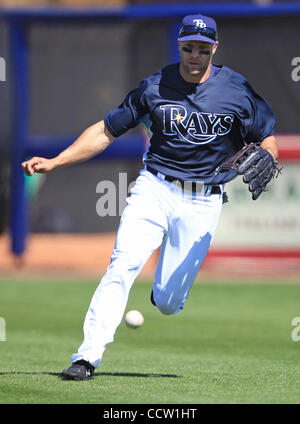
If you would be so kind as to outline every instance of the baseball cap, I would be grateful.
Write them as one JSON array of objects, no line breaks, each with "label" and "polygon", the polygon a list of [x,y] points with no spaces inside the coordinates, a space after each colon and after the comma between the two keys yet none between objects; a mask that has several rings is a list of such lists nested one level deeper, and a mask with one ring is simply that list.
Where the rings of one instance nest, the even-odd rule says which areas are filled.
[{"label": "baseball cap", "polygon": [[188,15],[183,18],[181,28],[179,34],[178,41],[202,41],[210,43],[216,44],[217,38],[217,27],[216,22],[213,18],[199,14],[197,15]]}]

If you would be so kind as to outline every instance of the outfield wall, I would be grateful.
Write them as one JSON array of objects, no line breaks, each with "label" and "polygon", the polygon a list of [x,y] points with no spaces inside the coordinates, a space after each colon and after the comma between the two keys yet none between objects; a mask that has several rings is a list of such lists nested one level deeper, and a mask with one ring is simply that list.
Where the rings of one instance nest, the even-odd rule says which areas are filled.
[{"label": "outfield wall", "polygon": [[281,251],[283,256],[291,255],[300,257],[300,218],[299,214],[300,202],[300,135],[277,135],[279,147],[279,162],[283,168],[281,174],[269,184],[267,192],[263,193],[256,201],[252,200],[247,186],[239,176],[225,187],[229,197],[229,203],[224,205],[222,214],[213,245],[222,255],[222,250],[232,251],[232,254],[241,255],[244,251],[257,252],[261,255],[268,255],[268,252]]},{"label": "outfield wall", "polygon": [[[32,184],[25,184],[20,162],[31,154],[52,156],[72,141],[84,128],[102,118],[109,109],[118,105],[125,94],[143,78],[165,64],[178,59],[176,40],[180,19],[186,14],[198,12],[198,5],[181,5],[176,6],[132,7],[110,10],[80,10],[68,8],[47,8],[28,10],[0,10],[6,19],[1,28],[2,56],[8,58],[7,81],[1,85],[5,109],[0,115],[0,146],[4,153],[12,157],[12,170],[10,227],[13,253],[23,255],[28,233],[106,233],[116,231],[119,221],[119,215],[103,218],[98,216],[96,206],[99,199],[98,184],[103,178],[117,183],[119,172],[127,172],[129,182],[135,179],[141,166],[141,137],[139,131],[130,134],[127,143],[117,141],[102,155],[98,163],[93,161],[32,180]],[[216,64],[224,63],[245,75],[257,89],[272,105],[277,116],[277,131],[280,135],[289,132],[300,133],[299,112],[300,85],[298,60],[299,56],[298,38],[300,13],[300,3],[273,4],[262,6],[255,4],[221,5],[201,4],[201,11],[216,17],[219,25],[220,47],[215,57]],[[239,251],[243,249],[280,249],[293,254],[298,251],[299,223],[296,212],[298,204],[297,183],[297,165],[288,156],[283,174],[269,192],[255,202],[251,201],[247,188],[236,181],[227,186],[231,203],[224,206],[224,211],[212,249]],[[299,145],[299,136],[295,136],[295,144]],[[284,151],[286,142],[284,136],[282,140]]]}]

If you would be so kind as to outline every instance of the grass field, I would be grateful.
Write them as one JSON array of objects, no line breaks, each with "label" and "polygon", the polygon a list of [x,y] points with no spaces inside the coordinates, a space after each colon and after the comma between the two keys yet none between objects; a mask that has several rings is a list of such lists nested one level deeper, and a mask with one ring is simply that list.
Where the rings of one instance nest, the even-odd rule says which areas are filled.
[{"label": "grass field", "polygon": [[123,322],[116,332],[115,342],[108,346],[101,367],[96,371],[94,379],[84,382],[64,381],[60,379],[61,370],[69,366],[71,355],[82,341],[82,325],[85,314],[97,283],[70,281],[45,281],[41,282],[13,281],[6,282],[2,279],[0,283],[0,316],[6,320],[6,341],[0,342],[0,403],[78,403],[119,404],[140,403],[179,404],[198,403],[300,403],[300,344],[291,340],[291,320],[300,314],[300,285],[295,284],[235,283],[207,283],[195,284],[183,312],[174,316],[163,316],[149,302],[151,284],[137,282],[132,289],[127,310],[138,309],[144,314],[145,324],[138,330],[128,329]]}]

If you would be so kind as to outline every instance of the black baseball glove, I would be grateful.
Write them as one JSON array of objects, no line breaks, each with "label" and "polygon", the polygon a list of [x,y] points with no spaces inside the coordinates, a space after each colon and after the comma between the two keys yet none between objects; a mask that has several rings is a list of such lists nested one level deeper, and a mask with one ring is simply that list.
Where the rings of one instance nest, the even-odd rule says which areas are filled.
[{"label": "black baseball glove", "polygon": [[249,190],[252,194],[252,199],[256,200],[263,191],[267,191],[266,187],[270,180],[278,176],[282,168],[278,168],[278,163],[269,151],[254,143],[250,143],[249,145],[246,145],[232,157],[228,159],[216,169],[216,173],[225,172],[233,169],[238,174],[243,176],[243,180],[248,186]]}]

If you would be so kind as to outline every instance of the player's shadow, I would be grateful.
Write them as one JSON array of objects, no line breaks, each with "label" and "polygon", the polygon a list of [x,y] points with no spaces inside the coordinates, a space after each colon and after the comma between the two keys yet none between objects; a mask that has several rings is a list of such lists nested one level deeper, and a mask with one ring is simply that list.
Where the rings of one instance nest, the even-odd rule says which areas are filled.
[{"label": "player's shadow", "polygon": [[[94,379],[95,378],[103,376],[122,377],[131,377],[152,378],[180,378],[180,376],[173,374],[167,374],[145,373],[135,373],[117,372],[113,373],[109,372],[103,372],[99,373],[95,373],[94,375]],[[60,373],[54,372],[24,372],[12,371],[10,372],[0,372],[0,376],[3,375],[48,375],[57,377],[61,378],[61,371]]]},{"label": "player's shadow", "polygon": [[9,372],[0,372],[0,376],[3,375],[48,375],[57,376],[61,376],[61,373],[43,372],[28,372],[11,371]]},{"label": "player's shadow", "polygon": [[98,374],[95,374],[95,376],[105,376],[124,377],[133,377],[160,378],[180,378],[180,376],[173,374],[168,374],[142,373],[131,373],[117,372],[113,373],[107,372],[102,372]]}]

